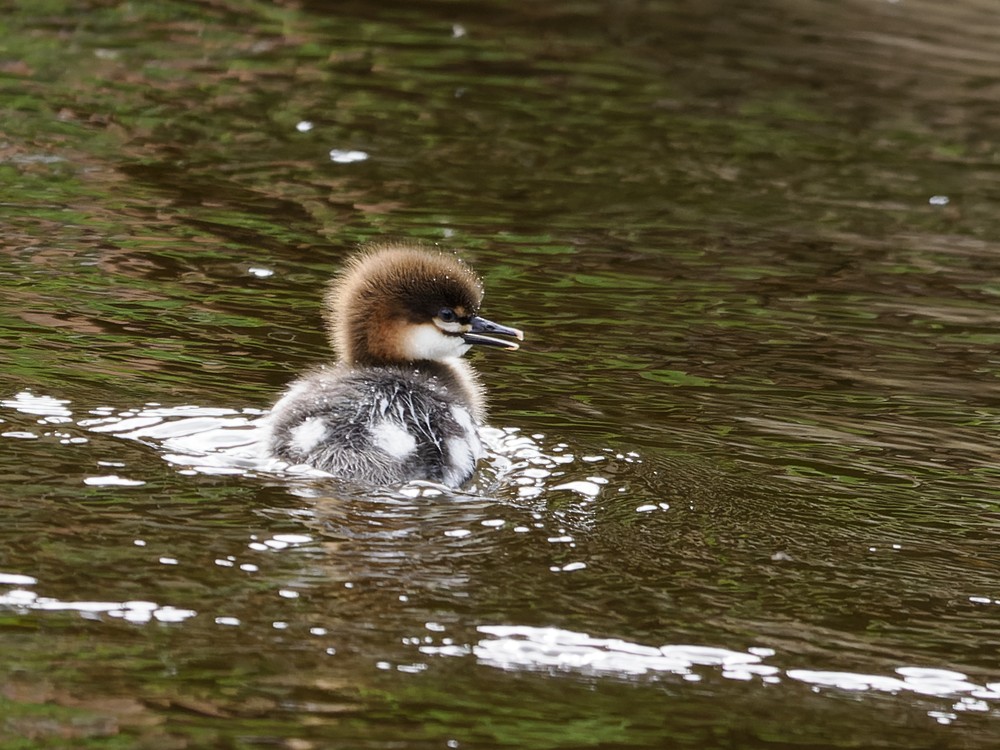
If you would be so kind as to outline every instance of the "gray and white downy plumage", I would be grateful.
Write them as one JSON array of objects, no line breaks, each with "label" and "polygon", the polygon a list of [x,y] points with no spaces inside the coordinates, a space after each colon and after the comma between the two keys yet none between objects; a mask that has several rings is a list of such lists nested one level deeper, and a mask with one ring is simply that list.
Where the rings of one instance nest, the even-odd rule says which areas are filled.
[{"label": "gray and white downy plumage", "polygon": [[470,478],[483,452],[478,430],[485,416],[483,388],[474,370],[462,357],[474,344],[517,350],[518,344],[486,334],[498,334],[523,339],[523,332],[482,319],[478,314],[483,294],[481,281],[469,267],[450,255],[417,247],[393,244],[367,248],[353,258],[331,284],[325,299],[326,320],[337,363],[317,368],[294,381],[273,408],[267,420],[266,452],[291,464],[306,464],[344,479],[382,485],[421,479],[458,487]]}]

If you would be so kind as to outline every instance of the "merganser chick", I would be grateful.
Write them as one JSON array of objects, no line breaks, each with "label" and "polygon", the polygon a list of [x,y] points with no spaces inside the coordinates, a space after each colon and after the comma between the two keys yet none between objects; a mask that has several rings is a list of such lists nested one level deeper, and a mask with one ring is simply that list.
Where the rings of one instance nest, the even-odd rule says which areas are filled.
[{"label": "merganser chick", "polygon": [[478,315],[483,293],[481,281],[471,269],[456,258],[435,251],[399,244],[373,246],[356,255],[331,283],[325,298],[325,314],[329,338],[339,361],[316,369],[294,381],[269,413],[267,447],[269,454],[292,464],[305,464],[347,480],[383,485],[420,479],[457,487],[468,481],[484,452],[478,431],[485,417],[484,392],[476,372],[462,357],[474,344],[516,350],[518,344],[485,334],[498,334],[523,339],[522,331],[488,321]]}]

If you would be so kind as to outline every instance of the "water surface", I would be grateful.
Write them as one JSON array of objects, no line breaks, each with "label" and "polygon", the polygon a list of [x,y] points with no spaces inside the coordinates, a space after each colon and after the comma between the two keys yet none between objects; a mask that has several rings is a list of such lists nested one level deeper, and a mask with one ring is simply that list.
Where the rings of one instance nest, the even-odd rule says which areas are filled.
[{"label": "water surface", "polygon": [[[994,747],[1000,703],[999,495],[997,154],[1000,36],[990,2],[548,3],[491,2],[86,4],[9,7],[3,23],[0,264],[0,514],[0,747],[620,747]],[[485,276],[487,316],[527,330],[522,351],[475,356],[492,395],[493,452],[472,486],[454,493],[422,484],[373,492],[271,467],[252,451],[255,422],[294,374],[328,357],[317,308],[325,281],[358,244],[387,237],[416,239],[459,251]]]}]

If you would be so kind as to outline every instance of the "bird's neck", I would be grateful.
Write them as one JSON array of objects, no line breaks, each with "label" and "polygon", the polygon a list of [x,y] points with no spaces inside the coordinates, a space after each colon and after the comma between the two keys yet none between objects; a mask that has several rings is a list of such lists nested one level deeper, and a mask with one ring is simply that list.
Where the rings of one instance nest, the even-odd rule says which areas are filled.
[{"label": "bird's neck", "polygon": [[478,423],[483,423],[486,415],[485,402],[482,385],[475,370],[466,360],[458,358],[443,360],[423,360],[413,363],[420,371],[435,378],[451,392],[462,399],[473,417]]}]

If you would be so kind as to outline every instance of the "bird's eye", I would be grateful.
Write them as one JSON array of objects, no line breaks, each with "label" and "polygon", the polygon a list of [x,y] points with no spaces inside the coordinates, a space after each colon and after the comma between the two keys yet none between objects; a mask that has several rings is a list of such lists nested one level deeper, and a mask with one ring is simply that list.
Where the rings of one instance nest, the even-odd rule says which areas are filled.
[{"label": "bird's eye", "polygon": [[455,322],[458,319],[456,313],[450,308],[446,307],[440,309],[437,314],[437,316],[442,322],[449,323]]}]

